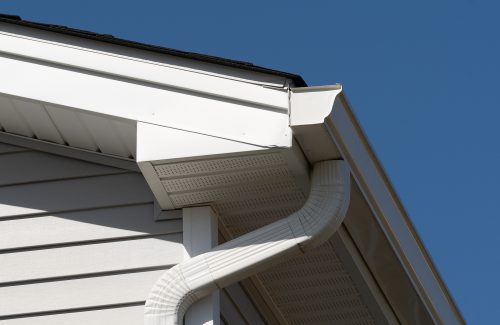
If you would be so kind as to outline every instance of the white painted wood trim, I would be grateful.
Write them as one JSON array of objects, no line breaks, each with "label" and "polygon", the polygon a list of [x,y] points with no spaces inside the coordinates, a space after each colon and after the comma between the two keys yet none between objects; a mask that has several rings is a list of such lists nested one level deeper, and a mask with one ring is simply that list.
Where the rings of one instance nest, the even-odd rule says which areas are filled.
[{"label": "white painted wood trim", "polygon": [[[201,207],[183,208],[183,230],[184,256],[185,260],[208,251],[218,244],[218,224],[217,217],[213,210],[208,206]],[[220,325],[220,294],[217,289],[213,294],[194,303],[188,310],[185,315],[185,325]]]}]

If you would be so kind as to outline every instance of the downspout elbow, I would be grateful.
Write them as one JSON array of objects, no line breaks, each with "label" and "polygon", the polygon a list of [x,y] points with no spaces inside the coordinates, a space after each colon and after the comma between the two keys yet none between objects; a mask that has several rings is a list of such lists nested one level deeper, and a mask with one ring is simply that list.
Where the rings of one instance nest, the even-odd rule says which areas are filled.
[{"label": "downspout elbow", "polygon": [[191,304],[218,289],[242,280],[269,267],[284,257],[290,257],[318,246],[330,237],[340,226],[344,219],[349,204],[350,184],[350,176],[348,168],[343,161],[331,160],[317,163],[314,166],[309,197],[303,207],[287,217],[218,246],[207,252],[183,262],[168,270],[155,284],[147,299],[145,309],[145,325],[181,325],[185,313]]}]

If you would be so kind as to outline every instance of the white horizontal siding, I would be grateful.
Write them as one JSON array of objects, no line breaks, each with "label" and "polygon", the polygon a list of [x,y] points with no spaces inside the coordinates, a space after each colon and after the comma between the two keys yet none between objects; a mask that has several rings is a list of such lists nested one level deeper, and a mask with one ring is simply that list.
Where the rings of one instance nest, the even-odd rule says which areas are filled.
[{"label": "white horizontal siding", "polygon": [[153,215],[154,209],[152,204],[147,203],[134,206],[104,208],[70,212],[26,218],[7,220],[0,222],[0,252],[11,249],[26,249],[31,247],[46,246],[76,242],[117,239],[129,237],[177,233],[182,231],[182,219],[159,222],[155,222],[153,218],[143,217]]},{"label": "white horizontal siding", "polygon": [[[88,176],[123,173],[120,169],[89,163],[81,161],[43,153],[34,151],[26,151],[15,154],[0,155],[0,186],[14,185],[29,182],[36,182]],[[11,172],[14,170],[18,172]]]},{"label": "white horizontal siding", "polygon": [[145,301],[146,297],[154,283],[165,271],[155,271],[120,274],[70,280],[59,281],[4,287],[0,288],[0,315],[6,316],[11,315],[23,315],[51,311],[60,311],[72,309],[132,303]]},{"label": "white horizontal siding", "polygon": [[182,237],[182,219],[154,221],[153,195],[140,174],[100,165],[52,155],[0,143],[0,323],[5,324],[142,324],[143,305],[146,296],[154,283],[165,270],[183,259]]},{"label": "white horizontal siding", "polygon": [[67,324],[76,325],[138,325],[143,323],[143,305],[138,306],[123,307],[74,312],[58,314],[10,319],[2,321],[2,325],[69,325]]},{"label": "white horizontal siding", "polygon": [[172,234],[159,237],[97,244],[83,245],[19,252],[0,255],[0,284],[10,282],[36,280],[55,277],[64,277],[114,271],[119,271],[175,265],[183,260],[182,241],[182,234]]},{"label": "white horizontal siding", "polygon": [[142,176],[135,173],[125,173],[127,174],[110,175],[95,177],[89,177],[57,181],[34,183],[4,187],[0,187],[0,218],[20,216],[72,210],[87,209],[110,206],[128,205],[153,201],[153,197]]}]

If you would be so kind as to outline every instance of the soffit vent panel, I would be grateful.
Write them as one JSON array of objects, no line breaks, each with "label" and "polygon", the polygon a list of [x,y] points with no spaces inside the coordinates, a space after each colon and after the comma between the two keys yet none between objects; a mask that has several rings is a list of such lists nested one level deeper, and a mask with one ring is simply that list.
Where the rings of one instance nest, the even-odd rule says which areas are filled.
[{"label": "soffit vent panel", "polygon": [[183,178],[187,176],[194,176],[206,174],[212,174],[226,172],[246,171],[250,169],[262,169],[267,167],[286,166],[286,161],[284,157],[281,153],[266,153],[264,154],[239,156],[235,157],[228,157],[205,160],[186,161],[177,163],[173,163],[159,164],[155,165],[155,171],[161,179],[176,178]]},{"label": "soffit vent panel", "polygon": [[[224,227],[232,238],[237,237],[287,216],[302,207],[307,197],[308,188],[298,185],[309,179],[307,163],[298,167],[293,161],[297,161],[297,154],[288,149],[284,149],[229,157],[226,156],[179,162],[151,162],[154,172],[175,208],[209,204],[216,210]],[[354,282],[330,244],[326,244],[307,254],[286,262],[258,275],[275,304],[279,308],[289,324],[330,324],[335,322],[358,325],[370,325],[375,323]]]},{"label": "soffit vent panel", "polygon": [[285,149],[272,152],[255,153],[237,156],[211,158],[181,162],[169,162],[153,163],[154,176],[160,181],[163,189],[175,208],[181,208],[194,205],[209,204],[220,211],[238,211],[260,207],[264,210],[278,206],[287,207],[303,200],[308,190],[306,187],[301,188],[299,184],[308,184],[308,170],[306,166],[298,168],[289,162],[289,154]]},{"label": "soffit vent panel", "polygon": [[315,324],[319,325],[326,324],[376,325],[375,321],[345,266],[336,253],[331,242],[327,242],[321,246],[305,254],[282,263],[258,275],[261,281],[267,289],[273,301],[291,325]]}]

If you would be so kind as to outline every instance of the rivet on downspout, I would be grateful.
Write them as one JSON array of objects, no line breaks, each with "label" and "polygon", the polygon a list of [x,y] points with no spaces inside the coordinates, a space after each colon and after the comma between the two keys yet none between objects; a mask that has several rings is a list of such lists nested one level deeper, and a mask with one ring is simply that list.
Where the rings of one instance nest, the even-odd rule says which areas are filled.
[{"label": "rivet on downspout", "polygon": [[317,163],[314,166],[309,197],[303,207],[289,216],[216,247],[210,251],[183,262],[166,271],[154,286],[147,299],[145,309],[145,325],[182,325],[185,312],[194,302],[208,295],[212,292],[244,279],[271,266],[287,257],[292,257],[318,246],[332,236],[342,224],[349,204],[350,184],[350,176],[348,168],[343,161],[331,160]]}]

